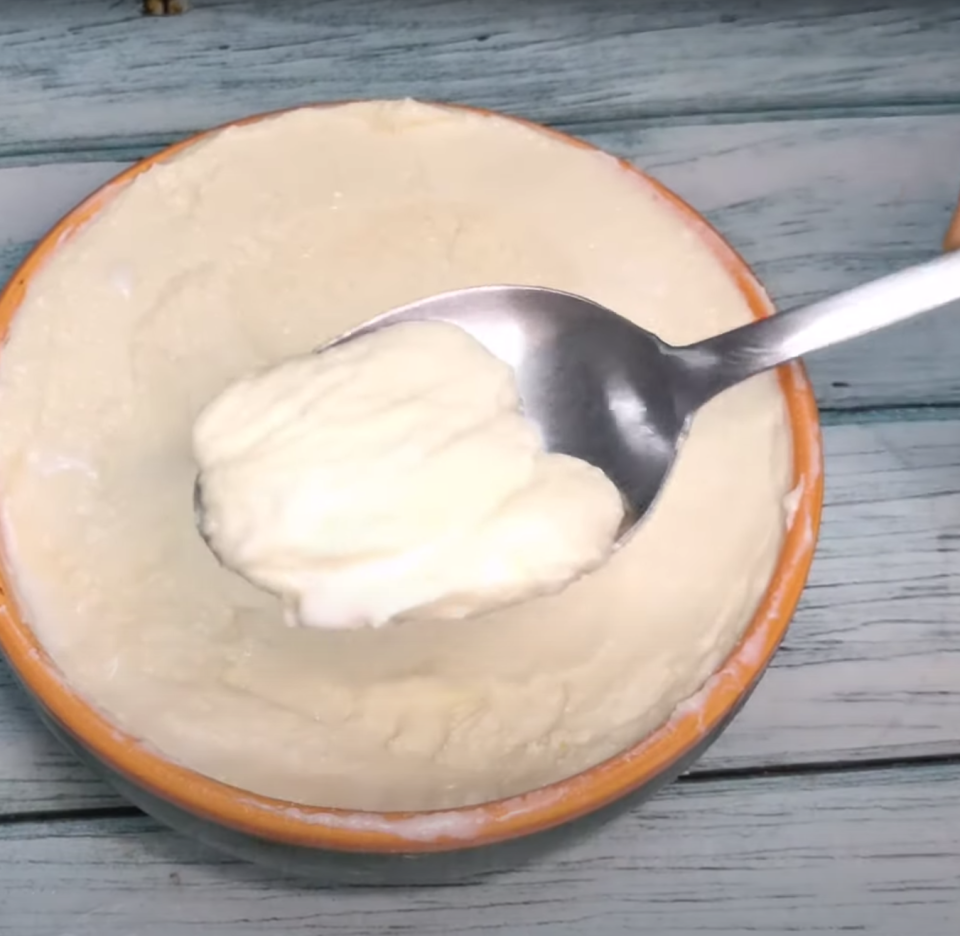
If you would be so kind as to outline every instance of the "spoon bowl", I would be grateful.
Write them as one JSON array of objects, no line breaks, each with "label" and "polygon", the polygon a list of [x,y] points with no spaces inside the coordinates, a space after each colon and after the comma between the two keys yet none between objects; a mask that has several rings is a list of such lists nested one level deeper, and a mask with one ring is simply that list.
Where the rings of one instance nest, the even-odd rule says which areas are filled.
[{"label": "spoon bowl", "polygon": [[[342,335],[317,350],[319,354],[335,346],[380,329],[405,322],[430,320],[447,322],[463,329],[514,370],[524,414],[537,427],[546,450],[576,457],[601,468],[622,493],[626,509],[617,544],[624,540],[654,501],[673,462],[688,419],[676,406],[678,395],[669,384],[678,376],[671,349],[654,335],[608,309],[583,297],[547,288],[499,285],[478,287],[440,294],[386,313]],[[198,528],[210,546],[204,530],[202,488],[199,478],[194,486],[194,507]]]}]

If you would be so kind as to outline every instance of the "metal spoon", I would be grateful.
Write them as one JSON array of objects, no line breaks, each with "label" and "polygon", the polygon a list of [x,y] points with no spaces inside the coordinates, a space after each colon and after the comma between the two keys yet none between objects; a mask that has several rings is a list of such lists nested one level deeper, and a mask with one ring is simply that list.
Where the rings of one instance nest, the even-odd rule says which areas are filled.
[{"label": "metal spoon", "polygon": [[[654,502],[666,479],[695,412],[714,396],[752,376],[809,353],[872,332],[960,299],[960,254],[950,254],[901,271],[808,306],[760,320],[686,347],[674,347],[610,310],[586,298],[548,288],[524,286],[480,286],[433,296],[384,313],[318,349],[318,353],[381,328],[409,321],[440,320],[460,326],[515,370],[525,415],[538,426],[547,450],[576,456],[602,469],[622,492],[627,510],[618,543],[626,538]],[[202,492],[199,480],[193,492],[199,530],[204,534]]]},{"label": "metal spoon", "polygon": [[402,321],[441,320],[460,326],[515,370],[524,412],[540,429],[546,449],[575,456],[601,468],[623,493],[627,511],[620,542],[629,534],[653,503],[666,479],[695,412],[714,396],[754,375],[804,355],[877,330],[960,299],[960,254],[950,254],[909,268],[800,309],[763,319],[689,346],[674,347],[612,311],[588,299],[552,289],[526,286],[482,286],[441,294],[392,310],[335,339],[319,351]]}]

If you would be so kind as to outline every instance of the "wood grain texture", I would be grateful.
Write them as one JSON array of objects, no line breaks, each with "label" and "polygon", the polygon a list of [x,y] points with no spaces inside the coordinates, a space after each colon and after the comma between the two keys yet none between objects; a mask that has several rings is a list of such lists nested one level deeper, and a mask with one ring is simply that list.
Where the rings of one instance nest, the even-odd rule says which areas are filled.
[{"label": "wood grain texture", "polygon": [[[829,505],[811,583],[785,645],[751,702],[690,778],[596,837],[552,859],[483,883],[450,889],[317,892],[214,855],[140,817],[28,822],[28,815],[115,805],[116,797],[54,746],[0,659],[0,933],[15,936],[146,936],[292,933],[549,934],[853,932],[955,936],[960,926],[960,487],[960,410],[835,415],[826,435]],[[6,0],[0,22],[0,185],[0,280],[58,215],[119,166],[187,132],[250,113],[322,99],[412,96],[460,101],[514,112],[580,133],[650,169],[706,213],[752,263],[781,305],[812,299],[933,254],[960,186],[960,8],[951,0],[797,0],[673,0],[404,0],[197,0],[187,18],[142,19],[133,0]],[[956,308],[817,358],[810,368],[822,402],[831,408],[960,403]],[[934,755],[949,759],[941,765],[718,781],[716,773]]]},{"label": "wood grain texture", "polygon": [[[829,426],[826,430],[827,502],[820,545],[808,589],[783,647],[753,698],[726,733],[694,770],[698,772],[948,753],[960,755],[960,491],[960,412],[948,420],[884,421]],[[60,750],[41,728],[6,670],[0,664],[0,815],[116,804],[117,800]]]},{"label": "wood grain texture", "polygon": [[681,116],[703,119],[744,112],[859,107],[955,107],[960,104],[960,11],[951,0],[900,2],[805,0],[787,5],[777,0],[672,0],[531,0],[525,4],[498,0],[356,0],[342,3],[329,0],[197,0],[189,17],[140,18],[137,3],[100,0],[6,0],[0,30],[0,154],[12,155],[116,146],[130,140],[158,140],[250,113],[321,99],[415,96],[483,105],[569,126]]},{"label": "wood grain texture", "polygon": [[[960,115],[816,120],[594,131],[586,136],[609,151],[628,157],[663,180],[706,214],[753,266],[781,308],[789,308],[932,256],[938,249],[960,186]],[[960,402],[960,370],[954,365],[960,350],[957,307],[810,358],[810,371],[822,406],[837,407]],[[31,243],[74,203],[122,168],[126,163],[102,162],[0,168],[0,280],[8,277]]]},{"label": "wood grain texture", "polygon": [[476,883],[456,887],[318,890],[218,856],[141,818],[0,826],[0,932],[18,936],[164,936],[176,933],[233,936],[276,933],[363,936],[391,933],[449,936],[503,932],[518,936],[647,933],[684,935],[864,932],[873,936],[954,936],[960,927],[960,766],[942,766],[802,777],[680,784],[578,845],[529,866]]}]

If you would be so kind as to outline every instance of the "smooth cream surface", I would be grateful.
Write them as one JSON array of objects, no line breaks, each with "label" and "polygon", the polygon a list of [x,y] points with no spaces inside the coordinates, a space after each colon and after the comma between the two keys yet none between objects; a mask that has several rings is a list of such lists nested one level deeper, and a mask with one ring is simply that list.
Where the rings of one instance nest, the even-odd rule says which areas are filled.
[{"label": "smooth cream surface", "polygon": [[193,450],[200,469],[203,535],[226,565],[285,600],[290,623],[323,628],[378,627],[401,618],[455,620],[554,591],[601,563],[610,553],[624,514],[622,495],[602,471],[578,459],[545,451],[535,426],[523,416],[514,371],[458,326],[422,320],[382,329],[321,352],[291,359],[232,383],[201,412],[193,429]]},{"label": "smooth cream surface", "polygon": [[790,441],[784,404],[774,376],[761,376],[719,397],[699,414],[664,493],[636,536],[605,565],[558,593],[459,623],[413,620],[394,628],[331,631],[283,627],[281,602],[218,565],[193,526],[191,428],[201,408],[240,375],[304,353],[386,309],[447,289],[497,282],[545,285],[587,295],[675,343],[692,342],[749,320],[749,309],[730,278],[682,220],[615,160],[499,118],[399,101],[305,110],[219,133],[140,177],[55,255],[34,281],[0,357],[0,470],[5,542],[28,618],[70,681],[122,726],[184,764],[248,789],[307,803],[376,809],[444,807],[516,793],[569,775],[621,750],[664,721],[678,702],[695,692],[734,645],[766,589],[785,530],[784,497],[791,485]]}]

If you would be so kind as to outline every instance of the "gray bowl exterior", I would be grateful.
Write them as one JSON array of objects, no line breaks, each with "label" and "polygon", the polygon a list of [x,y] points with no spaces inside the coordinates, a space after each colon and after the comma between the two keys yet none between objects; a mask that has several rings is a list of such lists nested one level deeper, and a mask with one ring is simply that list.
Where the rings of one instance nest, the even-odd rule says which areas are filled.
[{"label": "gray bowl exterior", "polygon": [[495,843],[438,852],[380,853],[331,850],[272,841],[213,822],[143,788],[96,756],[46,709],[42,702],[25,688],[43,721],[59,741],[75,756],[112,786],[119,794],[157,820],[183,834],[225,853],[322,886],[347,885],[374,886],[435,885],[456,883],[504,871],[537,858],[561,846],[574,843],[650,797],[689,768],[720,735],[753,691],[756,681],[744,691],[736,705],[712,731],[650,781],[626,795],[579,818],[545,830]]}]

